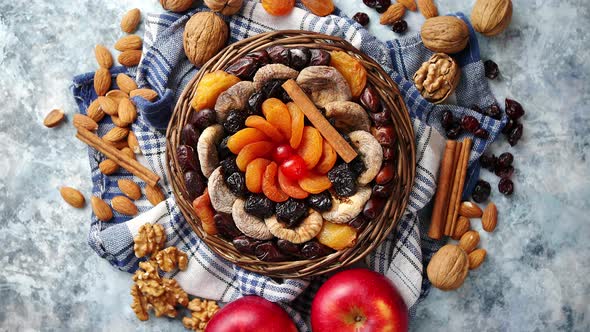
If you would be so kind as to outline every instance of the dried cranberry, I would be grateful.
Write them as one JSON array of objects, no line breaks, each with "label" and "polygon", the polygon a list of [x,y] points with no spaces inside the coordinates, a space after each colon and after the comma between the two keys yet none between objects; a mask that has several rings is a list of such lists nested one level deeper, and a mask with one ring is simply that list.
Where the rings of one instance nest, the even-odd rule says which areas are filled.
[{"label": "dried cranberry", "polygon": [[489,183],[483,180],[478,180],[473,191],[472,196],[473,200],[478,203],[482,203],[487,200],[491,192],[491,187]]},{"label": "dried cranberry", "polygon": [[283,46],[279,45],[275,45],[270,47],[266,50],[270,58],[272,63],[276,63],[286,65],[288,66],[290,62],[290,54],[289,49],[288,49]]},{"label": "dried cranberry", "polygon": [[283,261],[287,259],[287,257],[279,251],[276,245],[272,242],[264,242],[257,245],[255,250],[255,254],[257,258],[263,261],[269,261],[274,262],[279,261]]},{"label": "dried cranberry", "polygon": [[498,189],[502,194],[507,195],[507,196],[512,194],[514,190],[514,186],[513,181],[507,178],[503,178],[499,181],[498,188]]},{"label": "dried cranberry", "polygon": [[474,133],[479,128],[480,124],[478,120],[474,117],[472,116],[466,115],[462,117],[461,123],[461,127],[465,130],[469,132]]},{"label": "dried cranberry", "polygon": [[521,104],[518,102],[514,100],[507,98],[505,100],[505,112],[510,119],[517,120],[525,114],[525,112]]},{"label": "dried cranberry", "polygon": [[500,73],[498,66],[494,61],[488,59],[484,62],[485,76],[490,79],[495,79]]},{"label": "dried cranberry", "polygon": [[244,210],[248,213],[257,217],[264,219],[269,217],[273,215],[274,211],[275,203],[270,200],[266,196],[258,194],[251,194],[246,200],[244,206]]},{"label": "dried cranberry", "polygon": [[495,173],[498,177],[503,178],[510,178],[513,174],[514,170],[513,166],[508,166],[504,167],[497,167],[495,171]]},{"label": "dried cranberry", "polygon": [[502,116],[501,115],[501,111],[498,105],[494,104],[493,104],[487,108],[484,113],[484,114],[497,120],[500,120]]},{"label": "dried cranberry", "polygon": [[277,246],[280,251],[285,254],[297,257],[301,256],[301,252],[302,246],[301,244],[296,244],[289,241],[283,239],[279,239],[278,241],[277,239]]},{"label": "dried cranberry", "polygon": [[380,112],[380,98],[376,90],[371,85],[367,85],[361,94],[360,99],[360,103],[368,112],[372,113],[376,113]]},{"label": "dried cranberry", "polygon": [[392,28],[393,32],[398,33],[403,33],[407,30],[408,26],[407,22],[406,21],[402,19],[397,21],[392,24]]},{"label": "dried cranberry", "polygon": [[266,96],[261,92],[255,92],[249,97],[248,102],[248,115],[261,115],[262,113],[262,105],[265,100],[266,100]]},{"label": "dried cranberry", "polygon": [[365,26],[370,22],[369,17],[366,13],[362,12],[357,12],[352,18],[358,23],[363,26]]},{"label": "dried cranberry", "polygon": [[454,122],[454,118],[452,112],[448,110],[444,110],[442,114],[442,118],[441,123],[442,127],[446,130],[448,130],[452,127]]},{"label": "dried cranberry", "polygon": [[332,182],[334,191],[340,196],[348,197],[354,195],[357,191],[357,187],[356,176],[350,169],[346,163],[343,163],[331,169],[328,173],[328,179]]},{"label": "dried cranberry", "polygon": [[482,128],[478,128],[474,133],[474,137],[475,136],[482,139],[488,139],[489,137],[489,132],[486,130]]},{"label": "dried cranberry", "polygon": [[328,190],[318,194],[310,194],[306,199],[307,205],[316,210],[320,212],[324,212],[330,210],[332,206],[332,200],[331,195]]},{"label": "dried cranberry", "polygon": [[372,189],[372,195],[376,197],[383,198],[387,198],[391,195],[393,190],[394,182],[390,182],[382,185],[375,185]]},{"label": "dried cranberry", "polygon": [[387,109],[385,109],[380,112],[374,113],[369,113],[369,116],[372,120],[375,126],[383,126],[388,125],[393,123],[391,115],[391,112]]},{"label": "dried cranberry", "polygon": [[501,167],[507,167],[512,165],[514,159],[512,154],[508,152],[506,152],[499,155],[498,160],[498,165]]},{"label": "dried cranberry", "polygon": [[183,172],[192,171],[200,171],[200,166],[197,159],[193,148],[187,145],[181,145],[177,147],[177,155],[180,166]]},{"label": "dried cranberry", "polygon": [[286,201],[281,203],[277,203],[275,208],[277,219],[287,224],[288,228],[294,227],[304,218],[308,216],[308,208],[303,200],[298,200],[290,198]]},{"label": "dried cranberry", "polygon": [[455,140],[456,139],[461,135],[463,130],[462,129],[460,124],[455,122],[452,126],[451,128],[446,131],[447,138]]},{"label": "dried cranberry", "polygon": [[231,214],[222,213],[218,211],[214,216],[215,225],[220,235],[227,239],[232,239],[238,237],[243,234],[236,227],[233,219]]},{"label": "dried cranberry", "polygon": [[502,130],[502,133],[506,135],[509,135],[512,130],[515,126],[517,121],[510,119],[509,118],[506,124]]},{"label": "dried cranberry", "polygon": [[237,237],[232,240],[232,243],[237,250],[244,254],[247,254],[254,255],[257,246],[263,242],[258,240],[245,236],[247,235],[242,235]]},{"label": "dried cranberry", "polygon": [[377,1],[378,0],[363,0],[363,2],[367,7],[371,8],[375,8]]},{"label": "dried cranberry", "polygon": [[192,201],[202,194],[207,187],[206,183],[198,172],[193,171],[189,171],[184,174],[184,180],[188,195],[189,200]]},{"label": "dried cranberry", "polygon": [[243,111],[235,110],[231,110],[228,115],[226,120],[223,124],[224,129],[229,133],[233,134],[242,129],[245,128],[245,123],[247,116],[248,118],[248,113]]},{"label": "dried cranberry", "polygon": [[291,67],[297,70],[300,70],[308,66],[310,59],[311,54],[309,49],[305,47],[299,47],[295,48],[291,48],[290,51],[290,67]]},{"label": "dried cranberry", "polygon": [[523,126],[521,123],[517,123],[508,136],[508,141],[511,146],[515,146],[518,142],[522,136],[523,132]]},{"label": "dried cranberry", "polygon": [[372,127],[371,132],[381,146],[393,146],[396,141],[396,136],[394,127],[391,125],[385,125],[387,126]]},{"label": "dried cranberry", "polygon": [[391,0],[376,0],[375,3],[375,10],[379,13],[383,13],[389,8],[391,4]]},{"label": "dried cranberry", "polygon": [[181,134],[181,142],[183,145],[187,145],[193,147],[193,149],[196,148],[199,136],[199,133],[195,126],[189,123],[187,123],[183,128]]},{"label": "dried cranberry", "polygon": [[363,215],[370,220],[372,220],[376,218],[383,210],[386,200],[378,197],[371,197],[367,202],[364,207],[363,211]]},{"label": "dried cranberry", "polygon": [[319,257],[325,256],[333,252],[334,251],[330,248],[316,241],[311,240],[313,241],[306,242],[303,246],[301,250],[301,253],[305,259],[313,259]]},{"label": "dried cranberry", "polygon": [[395,156],[395,150],[393,147],[387,146],[383,146],[383,159],[387,161],[392,160]]},{"label": "dried cranberry", "polygon": [[376,184],[381,185],[388,183],[393,179],[394,175],[394,168],[392,163],[386,162],[388,163],[383,163],[381,170],[380,170],[375,178],[375,180]]},{"label": "dried cranberry", "polygon": [[191,115],[189,122],[199,129],[202,130],[209,126],[214,124],[216,121],[216,112],[211,109],[203,109],[199,111],[194,111]]},{"label": "dried cranberry", "polygon": [[250,80],[254,75],[258,68],[256,60],[253,58],[245,57],[236,61],[225,70],[228,73],[236,76],[243,80]]},{"label": "dried cranberry", "polygon": [[362,229],[366,225],[368,221],[366,217],[362,214],[359,214],[359,215],[348,222],[348,225],[358,230]]},{"label": "dried cranberry", "polygon": [[319,66],[323,65],[325,66],[329,65],[330,61],[331,61],[331,57],[330,53],[324,50],[318,49],[311,49],[310,52],[311,56],[310,57],[309,65],[312,66]]},{"label": "dried cranberry", "polygon": [[497,160],[497,159],[493,154],[490,156],[486,155],[482,155],[480,159],[480,166],[491,171],[493,171],[495,168]]},{"label": "dried cranberry", "polygon": [[235,172],[231,174],[225,179],[227,185],[231,192],[238,196],[242,196],[244,195],[246,191],[245,186],[245,177],[243,173],[241,172]]}]

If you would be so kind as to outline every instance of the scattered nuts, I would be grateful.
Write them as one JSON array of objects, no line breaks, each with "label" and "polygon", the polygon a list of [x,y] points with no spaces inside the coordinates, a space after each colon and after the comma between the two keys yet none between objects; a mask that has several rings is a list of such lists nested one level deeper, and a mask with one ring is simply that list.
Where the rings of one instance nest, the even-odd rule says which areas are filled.
[{"label": "scattered nuts", "polygon": [[165,249],[158,252],[155,256],[156,261],[158,265],[161,270],[166,272],[170,272],[177,268],[177,267],[181,270],[186,270],[188,263],[188,257],[186,253],[180,250],[175,247],[169,247]]},{"label": "scattered nuts", "polygon": [[417,10],[417,6],[415,0],[397,0],[397,2],[402,4],[405,8],[411,11],[415,11]]},{"label": "scattered nuts", "polygon": [[136,30],[139,23],[141,19],[141,13],[139,9],[135,8],[130,10],[123,16],[120,25],[122,31],[128,33],[132,33]]},{"label": "scattered nuts", "polygon": [[136,284],[132,284],[131,293],[133,300],[131,307],[135,313],[138,319],[142,321],[146,321],[149,319],[147,299],[143,295]]},{"label": "scattered nuts", "polygon": [[440,103],[447,99],[454,91],[459,82],[461,73],[459,68],[455,61],[449,56],[443,53],[435,53],[428,61],[423,63],[413,77],[416,87],[423,97],[429,101],[436,103]]},{"label": "scattered nuts", "polygon": [[135,216],[138,212],[138,210],[135,204],[128,198],[124,196],[115,196],[111,201],[111,205],[114,210],[124,215],[131,216]]},{"label": "scattered nuts", "polygon": [[[122,52],[130,50],[141,50],[143,42],[142,41],[141,37],[140,37],[136,35],[129,35],[121,38],[115,43],[114,48],[117,50]],[[121,74],[124,75],[126,74]]]},{"label": "scattered nuts", "polygon": [[127,142],[130,149],[136,154],[140,154],[141,152],[141,150],[136,136],[133,131],[130,131],[127,138]]},{"label": "scattered nuts", "polygon": [[112,115],[116,115],[117,113],[118,106],[114,99],[109,98],[104,96],[99,96],[97,99],[101,111],[102,111],[107,114]]},{"label": "scattered nuts", "polygon": [[108,69],[100,67],[95,73],[94,78],[94,87],[95,91],[98,96],[103,96],[109,91],[111,84],[111,75]]},{"label": "scattered nuts", "polygon": [[485,249],[476,249],[468,255],[469,265],[469,269],[472,270],[477,269],[483,262],[485,258],[487,253]]},{"label": "scattered nuts", "polygon": [[72,206],[76,208],[80,208],[84,207],[85,203],[85,199],[81,192],[71,187],[61,187],[59,190],[61,195],[65,202]]},{"label": "scattered nuts", "polygon": [[141,225],[139,229],[137,234],[134,238],[134,248],[135,256],[139,258],[154,254],[158,252],[162,248],[163,248],[166,242],[166,235],[163,226],[159,224],[148,224]]},{"label": "scattered nuts", "polygon": [[99,122],[104,118],[105,114],[100,107],[100,105],[98,99],[95,99],[87,108],[86,112],[88,117],[98,123]]},{"label": "scattered nuts", "polygon": [[469,230],[461,237],[459,241],[459,245],[466,253],[470,253],[476,248],[479,243],[480,239],[479,233],[477,231],[473,230]]},{"label": "scattered nuts", "polygon": [[461,203],[459,210],[459,215],[463,216],[467,218],[479,218],[482,216],[483,212],[481,208],[476,204],[470,201],[465,201]]},{"label": "scattered nuts", "polygon": [[106,93],[106,97],[113,100],[114,101],[119,105],[122,99],[129,99],[129,95],[125,92],[118,89],[113,89]]},{"label": "scattered nuts", "polygon": [[113,63],[113,58],[110,52],[105,46],[101,45],[96,45],[95,48],[95,55],[98,65],[103,68],[109,69],[112,67]]},{"label": "scattered nuts", "polygon": [[462,285],[469,271],[469,263],[467,253],[458,246],[450,244],[447,244],[434,254],[430,262],[427,267],[427,275],[433,286],[445,291],[457,289]]},{"label": "scattered nuts", "polygon": [[145,191],[146,197],[150,203],[154,206],[158,205],[158,204],[166,199],[164,194],[160,188],[159,186],[152,186],[148,185],[145,187]]},{"label": "scattered nuts", "polygon": [[204,2],[206,6],[212,10],[212,11],[221,13],[223,15],[230,16],[236,13],[241,9],[244,0],[205,0]]},{"label": "scattered nuts", "polygon": [[114,127],[105,134],[102,138],[103,140],[111,142],[115,142],[120,141],[126,138],[129,132],[129,128]]},{"label": "scattered nuts", "polygon": [[496,227],[497,223],[497,209],[496,205],[492,202],[490,202],[486,207],[483,212],[482,219],[482,225],[484,230],[488,232],[493,232]]},{"label": "scattered nuts", "polygon": [[132,91],[138,89],[138,87],[136,83],[132,78],[127,75],[123,73],[119,73],[116,78],[116,82],[120,90],[128,94]]},{"label": "scattered nuts", "polygon": [[135,121],[137,117],[137,112],[136,107],[131,100],[126,98],[127,99],[121,99],[121,100],[118,107],[118,116],[121,122],[127,125],[132,124],[130,123],[136,122]]},{"label": "scattered nuts", "polygon": [[129,94],[131,98],[138,96],[149,101],[153,101],[157,99],[158,95],[157,92],[151,89],[145,88],[139,88],[141,89],[136,89],[130,92]]},{"label": "scattered nuts", "polygon": [[402,19],[405,13],[406,9],[404,5],[400,3],[397,3],[390,5],[386,11],[381,15],[380,20],[380,24],[385,25],[393,24],[393,23]]},{"label": "scattered nuts", "polygon": [[217,312],[219,308],[215,301],[208,300],[204,300],[196,298],[189,302],[188,309],[191,310],[191,317],[184,317],[182,320],[183,325],[189,330],[198,331],[204,331],[207,324],[210,320]]},{"label": "scattered nuts", "polygon": [[98,219],[104,222],[106,222],[113,218],[113,214],[110,206],[101,199],[95,196],[92,196],[91,201],[92,210]]},{"label": "scattered nuts", "polygon": [[117,182],[120,190],[128,197],[134,200],[140,199],[141,195],[141,189],[138,184],[132,181],[132,180],[125,179],[121,179]]},{"label": "scattered nuts", "polygon": [[487,36],[493,36],[497,35],[506,29],[509,24],[510,24],[512,15],[512,4],[511,0],[477,0],[473,8],[471,15],[471,21],[474,29],[479,32]]},{"label": "scattered nuts", "polygon": [[469,39],[469,31],[467,25],[459,18],[452,16],[440,16],[427,19],[421,29],[421,37],[425,47],[426,47],[434,52],[440,52],[450,54],[459,52],[467,46]]},{"label": "scattered nuts", "polygon": [[160,0],[160,2],[163,8],[169,11],[176,12],[183,12],[187,10],[192,6],[193,2],[193,0]]},{"label": "scattered nuts", "polygon": [[417,0],[419,10],[424,17],[428,19],[434,17],[438,16],[438,11],[434,3],[434,0]]},{"label": "scattered nuts", "polygon": [[74,114],[73,119],[73,123],[74,127],[79,128],[84,128],[90,131],[93,131],[98,129],[98,125],[94,120],[87,116],[82,114]]},{"label": "scattered nuts", "polygon": [[119,165],[114,161],[110,159],[107,159],[99,163],[99,169],[102,173],[106,175],[110,175],[114,173],[119,170]]},{"label": "scattered nuts", "polygon": [[141,50],[128,50],[121,53],[118,58],[118,62],[122,65],[128,67],[130,67],[137,66],[141,60],[142,52]]},{"label": "scattered nuts", "polygon": [[59,109],[54,109],[48,113],[45,118],[43,122],[44,125],[49,128],[52,128],[58,125],[65,119],[65,115],[63,111]]},{"label": "scattered nuts", "polygon": [[189,60],[195,65],[200,67],[218,52],[225,44],[228,38],[229,33],[227,24],[217,15],[211,12],[199,12],[192,16],[187,23],[185,27],[183,44],[185,52]]},{"label": "scattered nuts", "polygon": [[463,216],[459,216],[456,223],[454,232],[452,236],[453,240],[459,240],[466,232],[470,230],[470,220],[467,218]]}]

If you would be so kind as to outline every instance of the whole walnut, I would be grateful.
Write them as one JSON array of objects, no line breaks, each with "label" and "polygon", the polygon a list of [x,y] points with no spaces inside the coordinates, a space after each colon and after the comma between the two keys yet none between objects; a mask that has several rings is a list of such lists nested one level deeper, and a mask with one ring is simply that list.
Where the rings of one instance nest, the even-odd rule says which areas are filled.
[{"label": "whole walnut", "polygon": [[460,69],[456,62],[449,56],[443,53],[435,53],[429,60],[423,63],[413,77],[414,82],[416,87],[423,97],[430,102],[439,103],[443,102],[449,96],[453,93],[460,80]]},{"label": "whole walnut", "polygon": [[225,44],[228,38],[228,27],[221,17],[211,12],[199,12],[192,16],[186,24],[184,34],[183,44],[185,52],[189,60],[194,64],[200,67],[216,54]]},{"label": "whole walnut", "polygon": [[192,6],[193,2],[193,0],[160,0],[160,2],[163,8],[169,11],[176,12],[183,12],[187,10]]},{"label": "whole walnut", "polygon": [[204,0],[205,5],[213,11],[218,12],[224,15],[230,16],[236,13],[241,9],[244,0]]},{"label": "whole walnut", "polygon": [[471,15],[471,21],[475,30],[487,36],[494,36],[504,31],[511,22],[512,12],[512,4],[511,0],[477,0],[473,8]]},{"label": "whole walnut", "polygon": [[459,52],[467,46],[469,39],[469,31],[467,26],[463,20],[453,16],[437,16],[426,20],[421,29],[420,35],[425,47],[426,47],[434,52],[440,52],[450,54]]},{"label": "whole walnut", "polygon": [[447,244],[434,254],[430,262],[427,267],[427,275],[433,286],[445,291],[457,289],[462,285],[469,271],[469,264],[468,257],[465,251],[456,245]]}]

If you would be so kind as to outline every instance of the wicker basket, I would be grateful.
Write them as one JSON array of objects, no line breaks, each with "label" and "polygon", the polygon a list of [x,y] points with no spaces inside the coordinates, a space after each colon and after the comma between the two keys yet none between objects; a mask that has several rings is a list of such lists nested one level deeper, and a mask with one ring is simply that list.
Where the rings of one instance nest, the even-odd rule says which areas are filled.
[{"label": "wicker basket", "polygon": [[[178,101],[167,130],[167,168],[176,201],[182,213],[199,237],[217,254],[240,267],[268,276],[282,278],[297,278],[323,274],[351,264],[363,258],[382,242],[393,229],[406,207],[415,174],[415,147],[413,130],[407,110],[396,85],[377,63],[342,38],[304,31],[277,31],[257,35],[230,45],[220,52],[203,66],[196,76],[191,80]],[[203,230],[189,200],[183,178],[183,174],[179,166],[176,154],[176,149],[180,143],[181,129],[187,123],[191,110],[190,103],[199,81],[205,73],[226,68],[235,60],[250,52],[264,49],[277,44],[289,47],[301,46],[329,50],[342,50],[359,59],[367,69],[369,83],[375,87],[383,101],[391,110],[397,138],[394,147],[396,153],[394,163],[398,166],[395,170],[393,195],[388,199],[380,216],[369,223],[358,235],[356,246],[314,259],[283,262],[263,262],[252,256],[242,254],[235,249],[231,242],[219,237],[206,234]]]}]

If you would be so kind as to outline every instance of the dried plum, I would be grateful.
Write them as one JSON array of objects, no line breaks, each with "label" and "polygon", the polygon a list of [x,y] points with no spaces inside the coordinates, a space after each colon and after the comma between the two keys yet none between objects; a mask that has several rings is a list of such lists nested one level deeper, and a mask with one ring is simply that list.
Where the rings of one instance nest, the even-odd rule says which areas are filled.
[{"label": "dried plum", "polygon": [[501,111],[498,105],[494,104],[492,104],[492,105],[485,109],[484,114],[497,120],[500,120],[502,116],[501,113]]},{"label": "dried plum", "polygon": [[446,131],[447,138],[452,139],[457,139],[462,133],[462,129],[460,124],[456,122],[452,125],[452,127]]},{"label": "dried plum", "polygon": [[408,25],[406,21],[402,19],[397,21],[392,24],[392,28],[393,32],[401,34],[407,31]]},{"label": "dried plum", "polygon": [[237,237],[232,240],[232,243],[237,250],[244,254],[248,254],[253,255],[255,254],[256,248],[258,245],[262,243],[263,242],[249,237],[245,235],[242,235]]},{"label": "dried plum", "polygon": [[514,120],[510,119],[509,118],[506,124],[502,130],[502,133],[505,135],[509,135],[512,130],[516,125],[518,123]]},{"label": "dried plum", "polygon": [[489,137],[489,132],[483,128],[479,128],[474,132],[474,136],[483,139],[488,139]]},{"label": "dried plum", "polygon": [[354,195],[357,191],[356,176],[346,163],[342,163],[331,169],[328,173],[328,179],[332,182],[334,191],[340,196],[346,197]]},{"label": "dried plum", "polygon": [[330,53],[324,50],[318,49],[311,49],[310,52],[310,58],[309,65],[312,66],[325,66],[329,65],[331,58],[331,57]]},{"label": "dried plum", "polygon": [[299,71],[308,66],[310,59],[311,54],[309,49],[305,47],[297,47],[289,49],[290,55],[290,67],[294,68],[294,69]]},{"label": "dried plum", "polygon": [[507,152],[500,154],[497,161],[499,166],[502,167],[507,167],[512,165],[514,158],[512,154],[508,152]]},{"label": "dried plum", "polygon": [[192,171],[199,171],[200,167],[193,148],[187,145],[181,145],[177,147],[177,155],[180,166],[183,172]]},{"label": "dried plum", "polygon": [[523,125],[520,123],[516,123],[516,124],[508,136],[508,141],[511,146],[515,146],[518,142],[522,136],[523,132]]},{"label": "dried plum", "polygon": [[255,250],[255,254],[257,258],[263,261],[272,261],[270,262],[279,261],[283,261],[288,259],[284,254],[282,254],[274,243],[269,241],[270,242],[264,242],[257,245]]},{"label": "dried plum", "polygon": [[496,167],[497,162],[497,158],[496,156],[492,154],[493,155],[482,155],[480,159],[480,166],[491,171],[494,171]]},{"label": "dried plum", "polygon": [[485,76],[490,79],[495,79],[500,73],[498,65],[493,61],[489,59],[484,62]]},{"label": "dried plum", "polygon": [[227,137],[223,138],[221,142],[217,149],[219,159],[224,159],[229,157],[232,156],[232,153],[227,146],[227,143],[231,136],[225,136]]},{"label": "dried plum", "polygon": [[364,207],[363,212],[362,212],[364,216],[370,220],[372,220],[376,218],[383,210],[386,200],[378,197],[371,197],[367,202]]},{"label": "dried plum", "polygon": [[330,248],[316,241],[311,240],[313,241],[306,242],[303,246],[301,250],[301,253],[305,259],[313,259],[319,257],[325,256],[333,252],[334,251]]},{"label": "dried plum", "polygon": [[187,145],[193,147],[193,149],[196,148],[199,136],[199,133],[195,126],[189,123],[187,123],[183,128],[181,134],[181,142],[183,145]]},{"label": "dried plum", "polygon": [[504,167],[500,167],[496,168],[495,173],[498,177],[503,178],[510,178],[513,174],[514,170],[513,166],[508,166]]},{"label": "dried plum", "polygon": [[332,206],[332,200],[331,195],[329,191],[325,191],[318,194],[310,194],[306,199],[306,203],[312,208],[319,212],[324,212],[330,210]]},{"label": "dried plum", "polygon": [[278,241],[277,239],[277,246],[280,251],[285,254],[297,257],[301,256],[301,249],[302,245],[300,244],[295,244],[289,241],[283,239],[279,239]]},{"label": "dried plum", "polygon": [[233,134],[242,129],[245,128],[245,123],[247,116],[248,118],[248,113],[243,111],[235,110],[231,110],[228,115],[227,119],[223,124],[224,129],[229,133]]},{"label": "dried plum", "polygon": [[197,128],[201,130],[216,123],[216,112],[211,109],[203,109],[199,111],[194,111],[191,115],[189,122]]},{"label": "dried plum", "polygon": [[277,219],[285,223],[289,228],[297,226],[300,221],[308,215],[307,207],[304,201],[291,198],[289,198],[286,202],[277,203],[275,208]]},{"label": "dried plum", "polygon": [[265,83],[263,87],[262,88],[262,93],[266,96],[267,100],[269,98],[276,98],[281,99],[285,93],[286,93],[282,87],[282,84],[286,81],[284,80],[278,79],[274,79]]},{"label": "dried plum", "polygon": [[273,215],[274,211],[275,203],[269,199],[265,196],[260,194],[252,194],[245,200],[244,210],[248,213],[257,217],[264,219],[269,217]]},{"label": "dried plum", "polygon": [[369,17],[366,13],[362,12],[358,12],[351,18],[354,20],[358,23],[363,26],[366,26],[369,22],[370,21]]},{"label": "dried plum", "polygon": [[214,216],[215,225],[221,236],[229,240],[233,239],[243,234],[239,230],[235,225],[234,221],[231,214],[223,213],[218,211]]},{"label": "dried plum", "polygon": [[289,49],[288,49],[283,46],[279,45],[275,45],[268,48],[266,50],[270,58],[272,63],[276,63],[286,65],[288,66],[290,62],[290,54]]},{"label": "dried plum", "polygon": [[466,115],[462,117],[461,122],[461,127],[465,130],[469,132],[474,133],[479,128],[480,124],[478,120],[474,117],[472,116]]},{"label": "dried plum", "polygon": [[236,163],[236,158],[235,156],[231,156],[222,160],[220,163],[222,174],[224,175],[224,179],[228,177],[232,174],[236,172],[239,172],[239,169]]},{"label": "dried plum", "polygon": [[483,180],[478,180],[473,191],[472,196],[473,200],[478,203],[482,203],[486,201],[488,198],[491,192],[491,187],[489,183]]},{"label": "dried plum", "polygon": [[188,195],[189,195],[189,200],[192,201],[202,194],[207,187],[207,185],[199,172],[192,171],[184,172],[184,180]]},{"label": "dried plum", "polygon": [[347,164],[349,169],[352,171],[356,178],[357,177],[361,174],[361,173],[365,171],[366,169],[365,165],[360,156],[356,156],[350,163]]},{"label": "dried plum", "polygon": [[501,193],[508,196],[512,194],[514,190],[514,185],[511,179],[503,178],[499,181],[498,188],[500,192]]},{"label": "dried plum", "polygon": [[249,97],[248,102],[248,115],[262,115],[262,105],[266,98],[266,96],[261,92],[255,92]]},{"label": "dried plum", "polygon": [[245,193],[245,177],[243,173],[241,172],[234,172],[225,179],[226,183],[228,187],[235,195],[239,196],[243,196]]}]

